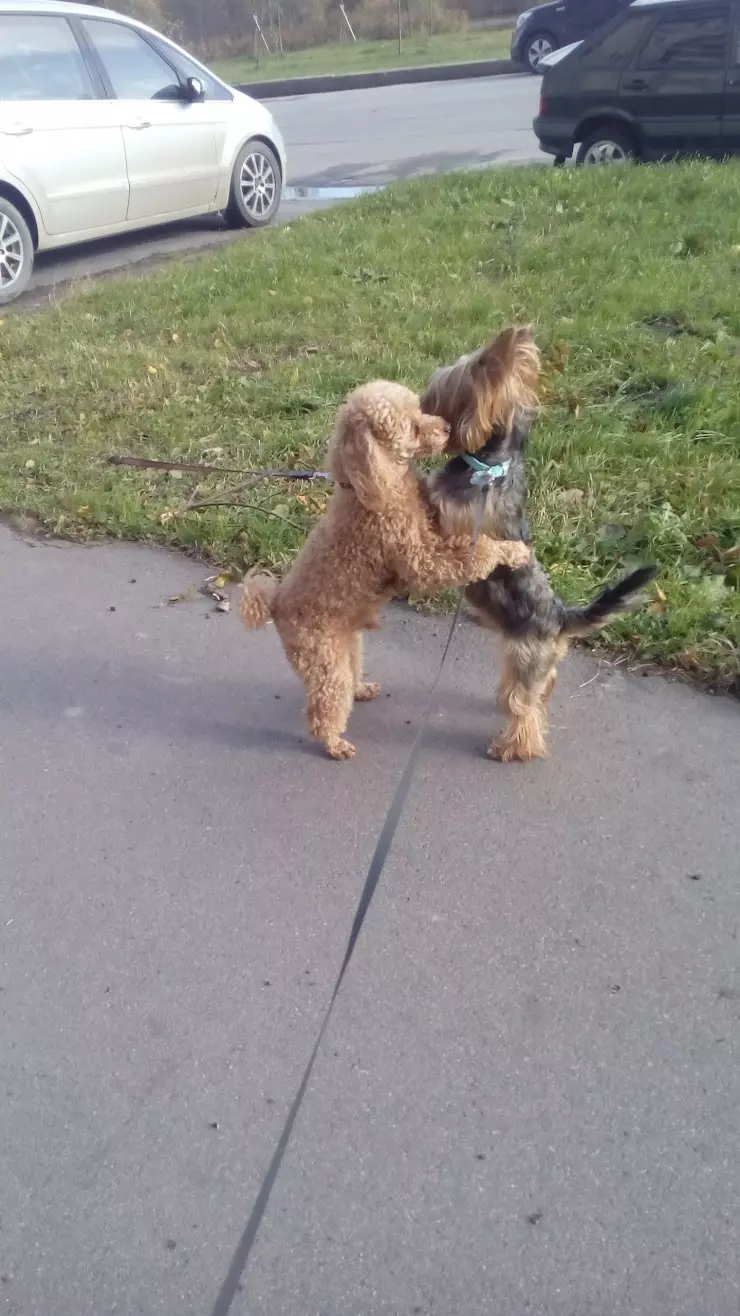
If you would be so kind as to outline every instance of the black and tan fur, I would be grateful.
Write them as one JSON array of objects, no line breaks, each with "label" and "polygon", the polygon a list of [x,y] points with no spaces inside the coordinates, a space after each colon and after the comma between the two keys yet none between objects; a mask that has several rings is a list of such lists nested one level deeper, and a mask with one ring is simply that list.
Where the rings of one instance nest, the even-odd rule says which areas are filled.
[{"label": "black and tan fur", "polygon": [[[499,564],[488,577],[465,588],[466,605],[481,624],[497,633],[503,644],[502,674],[497,699],[509,718],[501,736],[492,744],[488,755],[503,762],[546,756],[547,703],[555,685],[560,664],[572,638],[593,634],[636,603],[635,595],[657,574],[654,567],[642,567],[602,592],[586,607],[569,607],[554,592],[546,574],[533,553],[530,564],[515,569]],[[487,490],[481,531],[495,538],[532,542],[527,513],[526,445],[536,416],[540,367],[539,354],[530,328],[510,328],[483,349],[435,372],[422,397],[423,410],[443,417],[451,426],[449,452],[469,452],[490,466],[510,461],[508,471]],[[472,533],[483,492],[471,483],[471,470],[459,454],[428,479],[427,490],[439,513],[443,534]]]}]

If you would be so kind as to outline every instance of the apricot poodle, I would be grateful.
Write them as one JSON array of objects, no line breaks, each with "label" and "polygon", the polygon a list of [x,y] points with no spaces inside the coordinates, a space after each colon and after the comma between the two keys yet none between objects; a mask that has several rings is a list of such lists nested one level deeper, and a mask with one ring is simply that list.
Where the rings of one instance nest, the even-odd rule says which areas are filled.
[{"label": "apricot poodle", "polygon": [[353,391],[339,412],[329,450],[329,465],[336,484],[327,507],[282,583],[266,575],[251,575],[245,580],[240,605],[240,617],[249,630],[274,621],[289,661],[306,686],[309,731],[335,760],[354,757],[354,747],[344,736],[354,700],[365,701],[377,696],[380,687],[363,679],[361,631],[379,628],[381,608],[395,596],[457,586],[486,577],[499,561],[515,567],[530,561],[529,546],[480,538],[474,550],[471,533],[444,538],[412,464],[413,459],[442,453],[448,440],[448,425],[438,417],[422,414],[418,396],[397,383],[377,381]]}]

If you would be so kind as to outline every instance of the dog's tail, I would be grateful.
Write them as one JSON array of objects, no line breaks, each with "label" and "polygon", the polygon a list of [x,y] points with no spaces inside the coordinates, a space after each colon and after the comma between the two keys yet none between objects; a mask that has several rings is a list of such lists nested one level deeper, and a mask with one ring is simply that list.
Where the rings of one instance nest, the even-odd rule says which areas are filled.
[{"label": "dog's tail", "polygon": [[607,587],[590,603],[584,607],[571,607],[563,605],[561,621],[561,634],[571,637],[585,637],[598,631],[620,614],[628,611],[638,603],[638,593],[658,575],[658,568],[653,565],[638,568],[612,586]]},{"label": "dog's tail", "polygon": [[272,620],[274,605],[279,582],[271,576],[264,574],[253,574],[246,577],[243,583],[239,603],[239,614],[243,623],[247,629],[252,630],[264,627]]}]

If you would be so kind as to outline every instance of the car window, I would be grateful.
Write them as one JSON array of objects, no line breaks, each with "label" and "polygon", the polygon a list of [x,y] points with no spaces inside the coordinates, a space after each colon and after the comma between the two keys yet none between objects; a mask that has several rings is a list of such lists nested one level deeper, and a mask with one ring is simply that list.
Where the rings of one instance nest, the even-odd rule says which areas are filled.
[{"label": "car window", "polygon": [[587,22],[591,28],[595,29],[610,20],[618,11],[617,0],[568,0],[566,7],[566,14],[575,20]]},{"label": "car window", "polygon": [[607,68],[625,66],[632,58],[650,22],[650,16],[634,14],[628,17],[615,29],[610,30],[605,36],[594,38],[583,58],[583,62],[589,67]]},{"label": "car window", "polygon": [[694,15],[666,16],[659,19],[652,31],[640,56],[638,67],[642,69],[723,68],[725,64],[729,24],[729,11],[724,9],[700,13],[696,11]]},{"label": "car window", "polygon": [[120,23],[85,19],[82,24],[84,32],[94,48],[106,73],[114,95],[119,99],[133,100],[152,99],[180,99],[182,94],[176,73],[163,57],[134,29]]},{"label": "car window", "polygon": [[40,15],[0,15],[0,101],[29,101],[80,100],[94,98],[94,92],[89,73],[75,36],[66,18]]}]

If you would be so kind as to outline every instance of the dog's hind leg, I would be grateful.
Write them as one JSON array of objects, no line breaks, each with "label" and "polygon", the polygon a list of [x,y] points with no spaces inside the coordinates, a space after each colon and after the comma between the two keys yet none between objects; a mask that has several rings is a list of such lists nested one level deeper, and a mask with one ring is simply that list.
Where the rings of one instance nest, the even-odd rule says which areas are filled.
[{"label": "dog's hind leg", "polygon": [[557,681],[559,665],[567,654],[569,646],[568,638],[562,637],[555,642],[552,665],[548,674],[542,697],[543,704],[546,705],[551,697]]},{"label": "dog's hind leg", "polygon": [[356,632],[351,641],[351,657],[354,685],[354,699],[358,702],[365,702],[375,699],[380,693],[380,687],[378,683],[372,682],[366,682],[363,678],[363,638],[361,632]]},{"label": "dog's hind leg", "polygon": [[502,674],[498,692],[499,705],[508,715],[508,721],[503,731],[488,750],[489,757],[502,762],[523,761],[547,755],[545,702],[554,688],[562,646],[556,641],[548,640],[509,641],[504,650]]},{"label": "dog's hind leg", "polygon": [[307,719],[311,735],[323,743],[330,757],[337,760],[354,758],[356,747],[344,737],[353,703],[354,679],[350,650],[346,642],[335,640],[325,641],[313,651],[308,669],[303,674],[307,695]]},{"label": "dog's hind leg", "polygon": [[291,666],[304,683],[307,701],[307,719],[310,734],[322,743],[330,757],[338,760],[354,758],[356,748],[344,738],[353,703],[354,691],[354,678],[348,637],[297,631],[278,616],[275,623]]}]

